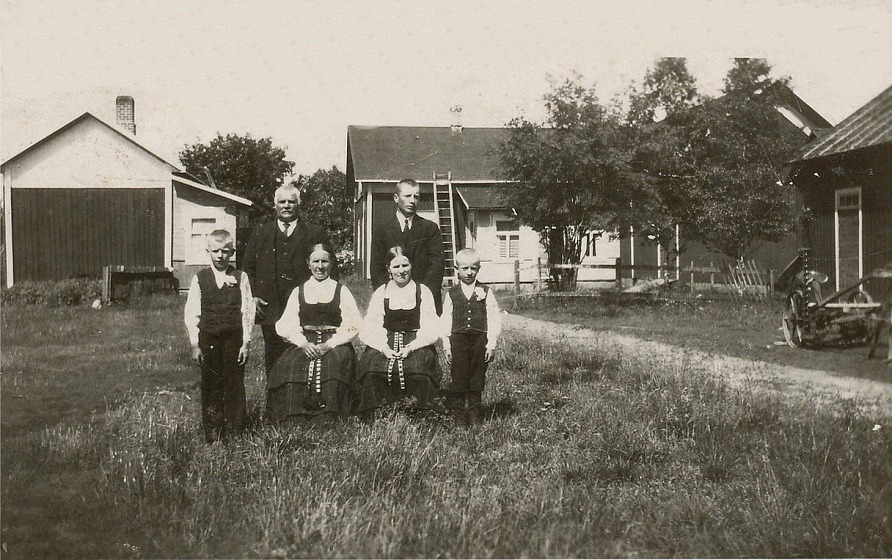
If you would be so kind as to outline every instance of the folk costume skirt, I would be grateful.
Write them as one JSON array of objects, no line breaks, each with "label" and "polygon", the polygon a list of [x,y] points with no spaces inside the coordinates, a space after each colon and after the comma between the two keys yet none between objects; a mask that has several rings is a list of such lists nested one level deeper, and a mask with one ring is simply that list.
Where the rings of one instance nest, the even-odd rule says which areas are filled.
[{"label": "folk costume skirt", "polygon": [[[353,396],[353,404],[354,412],[361,415],[367,414],[382,406],[397,403],[405,404],[410,410],[424,411],[432,408],[439,391],[442,374],[434,345],[430,345],[416,350],[403,360],[389,360],[379,351],[370,347],[366,348],[360,359]],[[404,347],[415,339],[416,333],[411,331],[399,333],[388,331],[388,345],[392,348]]]},{"label": "folk costume skirt", "polygon": [[[311,420],[323,417],[347,417],[350,413],[351,399],[350,394],[354,381],[356,365],[356,355],[351,343],[335,346],[318,360],[310,360],[299,347],[290,345],[276,362],[268,378],[266,413],[269,420],[276,423],[291,419],[300,420]],[[334,332],[323,332],[319,342],[327,341]],[[305,331],[308,340],[314,341],[318,333]]]}]

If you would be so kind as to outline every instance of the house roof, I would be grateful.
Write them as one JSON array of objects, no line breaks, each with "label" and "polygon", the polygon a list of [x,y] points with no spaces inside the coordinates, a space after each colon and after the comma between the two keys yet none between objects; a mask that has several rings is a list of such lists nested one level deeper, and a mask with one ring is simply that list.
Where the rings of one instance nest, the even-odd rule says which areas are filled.
[{"label": "house roof", "polygon": [[469,210],[479,209],[483,210],[502,209],[508,208],[509,204],[504,201],[502,194],[498,189],[494,189],[488,186],[480,186],[478,187],[461,185],[455,188],[459,194]]},{"label": "house roof", "polygon": [[820,158],[871,147],[892,142],[892,85],[841,122],[828,134],[807,145],[794,161],[802,161]]},{"label": "house roof", "polygon": [[451,127],[358,126],[352,125],[348,127],[347,140],[355,181],[395,181],[407,177],[422,181],[432,180],[434,173],[444,174],[451,171],[453,181],[475,181],[486,182],[499,181],[499,146],[507,132],[502,128],[464,128],[454,132]]},{"label": "house roof", "polygon": [[169,167],[172,175],[171,179],[186,186],[193,188],[248,206],[254,205],[251,201],[242,197],[208,186],[189,173],[182,171],[176,166],[156,155],[140,143],[132,136],[109,124],[88,112],[85,113],[53,132],[7,160],[0,165],[0,170],[15,161],[25,156],[54,138],[58,137],[82,123],[92,119],[113,132],[120,137]]}]

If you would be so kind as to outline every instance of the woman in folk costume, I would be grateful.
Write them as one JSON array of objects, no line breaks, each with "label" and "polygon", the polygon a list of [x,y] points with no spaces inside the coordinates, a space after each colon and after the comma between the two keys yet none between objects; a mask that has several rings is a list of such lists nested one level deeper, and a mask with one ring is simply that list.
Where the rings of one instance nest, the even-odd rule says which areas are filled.
[{"label": "woman in folk costume", "polygon": [[350,290],[330,277],[335,254],[327,244],[317,244],[311,248],[307,263],[312,277],[292,291],[282,316],[275,325],[276,332],[291,345],[277,361],[270,374],[267,384],[267,415],[273,423],[289,419],[314,419],[344,417],[350,413],[350,391],[354,380],[356,359],[351,340],[357,335],[362,319]]},{"label": "woman in folk costume", "polygon": [[439,336],[439,322],[433,296],[428,287],[411,280],[412,265],[401,247],[393,247],[387,251],[387,263],[390,281],[373,292],[359,338],[367,347],[360,360],[354,393],[354,411],[362,416],[369,417],[380,406],[404,400],[411,410],[428,410],[436,407],[434,400],[438,393],[442,374],[434,345]]}]

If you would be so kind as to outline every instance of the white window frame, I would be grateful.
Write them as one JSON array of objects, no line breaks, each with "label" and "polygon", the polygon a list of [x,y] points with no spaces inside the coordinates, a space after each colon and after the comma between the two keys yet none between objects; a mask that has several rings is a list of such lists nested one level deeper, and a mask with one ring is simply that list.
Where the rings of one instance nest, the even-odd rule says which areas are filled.
[{"label": "white window frame", "polygon": [[210,263],[206,250],[206,238],[208,234],[218,228],[218,219],[214,217],[191,217],[189,224],[189,234],[187,238],[187,245],[185,253],[185,265],[205,265]]},{"label": "white window frame", "polygon": [[[496,231],[496,235],[498,242],[498,258],[502,261],[511,261],[520,259],[521,248],[520,245],[520,233],[519,224],[514,220],[505,220],[493,219]],[[499,230],[499,224],[505,224],[509,225],[511,229]],[[511,250],[512,242],[516,242],[516,250],[513,255]]]},{"label": "white window frame", "polygon": [[[839,240],[840,238],[840,230],[839,211],[844,211],[857,210],[858,214],[858,278],[864,277],[863,266],[863,255],[864,251],[863,246],[863,197],[861,187],[849,187],[851,188],[837,189],[834,194],[835,207],[834,216],[834,221],[835,269],[836,291],[841,290],[840,267],[841,260]],[[852,196],[857,195],[858,204],[842,205],[840,203],[841,199]]]}]

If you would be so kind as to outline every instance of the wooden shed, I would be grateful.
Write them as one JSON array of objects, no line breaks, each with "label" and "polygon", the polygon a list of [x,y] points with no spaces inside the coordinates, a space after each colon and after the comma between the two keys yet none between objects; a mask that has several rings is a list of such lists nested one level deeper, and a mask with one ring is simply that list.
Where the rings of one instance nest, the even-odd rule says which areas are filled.
[{"label": "wooden shed", "polygon": [[790,178],[802,194],[811,219],[803,242],[810,250],[810,266],[829,275],[831,283],[837,290],[852,284],[875,269],[892,263],[892,86],[838,124],[830,133],[807,145],[792,163]]},{"label": "wooden shed", "polygon": [[75,277],[100,277],[104,266],[113,265],[129,267],[165,267],[172,271],[179,286],[187,288],[193,274],[208,263],[204,247],[204,236],[213,229],[224,228],[235,234],[241,216],[252,203],[248,200],[211,187],[154,154],[133,137],[132,98],[124,97],[117,100],[130,107],[116,128],[89,113],[85,113],[11,158],[2,164],[5,265],[5,286],[28,280],[58,280]]}]

